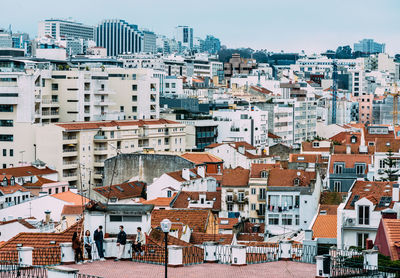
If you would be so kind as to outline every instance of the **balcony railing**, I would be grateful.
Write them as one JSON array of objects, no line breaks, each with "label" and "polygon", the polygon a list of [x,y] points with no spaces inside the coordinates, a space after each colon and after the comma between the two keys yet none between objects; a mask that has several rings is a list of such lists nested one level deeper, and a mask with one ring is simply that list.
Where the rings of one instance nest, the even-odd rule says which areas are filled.
[{"label": "balcony railing", "polygon": [[63,149],[63,152],[77,152],[77,149],[73,148],[69,149]]},{"label": "balcony railing", "polygon": [[77,138],[76,134],[75,136],[63,136],[63,140],[73,140],[77,139]]},{"label": "balcony railing", "polygon": [[63,173],[63,177],[72,177],[77,176],[77,173]]}]

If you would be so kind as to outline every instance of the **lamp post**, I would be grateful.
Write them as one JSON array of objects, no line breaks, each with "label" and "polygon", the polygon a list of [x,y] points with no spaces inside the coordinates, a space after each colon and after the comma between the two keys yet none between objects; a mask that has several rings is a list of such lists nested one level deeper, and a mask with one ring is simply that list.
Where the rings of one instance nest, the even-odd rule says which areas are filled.
[{"label": "lamp post", "polygon": [[162,220],[160,224],[161,224],[161,228],[164,233],[165,237],[165,278],[167,278],[167,274],[168,256],[168,239],[167,237],[169,232],[171,228],[171,222],[169,219],[165,219],[163,220]]}]

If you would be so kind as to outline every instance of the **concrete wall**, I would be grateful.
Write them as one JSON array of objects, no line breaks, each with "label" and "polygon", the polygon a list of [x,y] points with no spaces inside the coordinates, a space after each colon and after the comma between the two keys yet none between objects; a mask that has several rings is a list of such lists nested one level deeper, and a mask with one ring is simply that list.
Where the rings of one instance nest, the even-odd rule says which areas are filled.
[{"label": "concrete wall", "polygon": [[112,184],[116,184],[121,183],[134,177],[149,184],[152,184],[154,179],[159,177],[166,172],[171,172],[180,170],[184,168],[194,168],[195,164],[185,159],[175,155],[145,154],[123,154],[107,159],[104,163],[104,179],[103,184],[108,186],[111,182],[112,174],[115,164],[115,171]]}]

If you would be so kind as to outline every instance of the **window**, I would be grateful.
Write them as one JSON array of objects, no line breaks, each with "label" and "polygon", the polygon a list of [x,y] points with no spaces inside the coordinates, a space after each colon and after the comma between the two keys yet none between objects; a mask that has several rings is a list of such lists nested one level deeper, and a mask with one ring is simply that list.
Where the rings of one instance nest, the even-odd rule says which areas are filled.
[{"label": "window", "polygon": [[341,164],[336,164],[335,162],[334,167],[334,172],[335,174],[339,174],[343,172],[343,165]]},{"label": "window", "polygon": [[256,188],[251,188],[251,194],[254,195],[256,194]]},{"label": "window", "polygon": [[110,215],[110,222],[122,222],[122,216],[118,215]]},{"label": "window", "polygon": [[59,193],[59,188],[55,188],[55,192],[56,194]]},{"label": "window", "polygon": [[228,202],[232,202],[233,200],[233,195],[227,195],[227,200]]},{"label": "window", "polygon": [[265,188],[260,188],[259,191],[259,200],[265,200],[266,198],[266,192]]},{"label": "window", "polygon": [[124,106],[120,106],[120,112],[124,112]]},{"label": "window", "polygon": [[267,178],[267,174],[268,176],[267,171],[262,171],[261,174],[261,178]]},{"label": "window", "polygon": [[263,216],[265,215],[266,207],[266,205],[264,204],[259,204],[259,208],[258,215]]},{"label": "window", "polygon": [[167,191],[167,196],[168,198],[172,197],[172,191],[170,190]]},{"label": "window", "polygon": [[361,175],[364,174],[364,165],[362,164],[356,164],[356,173],[357,175]]},{"label": "window", "polygon": [[7,154],[7,150],[5,149],[3,149],[3,156],[6,156]]},{"label": "window", "polygon": [[11,149],[9,151],[10,157],[13,157],[14,151],[15,150]]},{"label": "window", "polygon": [[137,112],[137,106],[132,106],[132,112]]},{"label": "window", "polygon": [[295,215],[295,225],[300,225],[300,220],[299,215]]},{"label": "window", "polygon": [[239,204],[238,207],[239,212],[240,211],[244,211],[244,204]]},{"label": "window", "polygon": [[282,225],[292,225],[292,215],[284,214],[282,216]]},{"label": "window", "polygon": [[7,127],[13,127],[13,120],[0,120],[0,126]]},{"label": "window", "polygon": [[132,97],[132,102],[137,102],[137,97],[138,96],[134,95]]},{"label": "window", "polygon": [[341,181],[334,181],[334,191],[337,192],[341,192]]},{"label": "window", "polygon": [[298,178],[296,178],[293,180],[294,186],[299,186],[300,184],[300,179]]},{"label": "window", "polygon": [[313,147],[316,148],[314,147],[319,147],[319,142],[313,142]]},{"label": "window", "polygon": [[357,246],[361,248],[365,248],[366,246],[366,240],[368,239],[369,235],[368,233],[357,233]]},{"label": "window", "polygon": [[171,87],[170,86],[169,87],[170,83],[165,83],[165,87],[167,88]]},{"label": "window", "polygon": [[271,225],[279,225],[279,214],[270,214],[268,217],[268,224]]},{"label": "window", "polygon": [[4,104],[0,105],[0,112],[13,112],[13,105],[7,105]]},{"label": "window", "polygon": [[176,83],[171,83],[171,87],[173,88],[176,88]]},{"label": "window", "polygon": [[137,91],[137,84],[133,84],[132,87],[132,91]]},{"label": "window", "polygon": [[252,203],[251,206],[251,210],[254,210],[252,211],[256,210],[256,204]]},{"label": "window", "polygon": [[281,204],[283,208],[287,210],[288,209],[292,209],[293,207],[293,196],[289,195],[283,195],[282,198]]},{"label": "window", "polygon": [[298,196],[295,196],[295,208],[299,208],[300,200],[300,196],[296,195]]},{"label": "window", "polygon": [[158,139],[158,144],[160,147],[161,143],[161,139]]},{"label": "window", "polygon": [[244,202],[244,192],[239,192],[238,195],[238,201],[242,202],[243,200]]},{"label": "window", "polygon": [[58,84],[52,84],[52,90],[56,90],[54,91],[58,90]]},{"label": "window", "polygon": [[52,190],[53,189],[49,188],[48,193],[50,196],[52,194]]},{"label": "window", "polygon": [[13,135],[5,134],[0,134],[0,141],[13,141]]},{"label": "window", "polygon": [[358,207],[358,221],[360,225],[369,225],[369,215],[370,211],[369,210],[369,206],[361,205],[359,206]]},{"label": "window", "polygon": [[228,211],[232,211],[233,209],[233,204],[229,203],[228,205],[227,203],[227,209]]}]

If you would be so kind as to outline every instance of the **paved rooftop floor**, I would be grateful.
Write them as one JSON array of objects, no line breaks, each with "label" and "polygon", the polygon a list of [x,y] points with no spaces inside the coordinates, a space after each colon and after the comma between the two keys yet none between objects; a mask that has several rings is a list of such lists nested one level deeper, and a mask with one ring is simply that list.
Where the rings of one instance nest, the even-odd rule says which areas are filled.
[{"label": "paved rooftop floor", "polygon": [[[283,278],[290,277],[303,278],[315,277],[316,268],[316,264],[309,264],[294,262],[276,261],[278,262],[272,262],[236,267],[228,265],[218,264],[204,264],[174,268],[168,268],[168,277],[173,278],[187,278],[204,277],[208,278],[215,277],[221,278],[262,277],[268,277]],[[96,262],[79,265],[72,265],[67,267],[79,269],[80,273],[100,276],[106,278],[125,278],[138,277],[142,278],[149,277],[164,277],[164,267],[160,265],[156,265],[140,263],[128,261],[121,261],[115,262],[111,259],[104,262]]]}]

